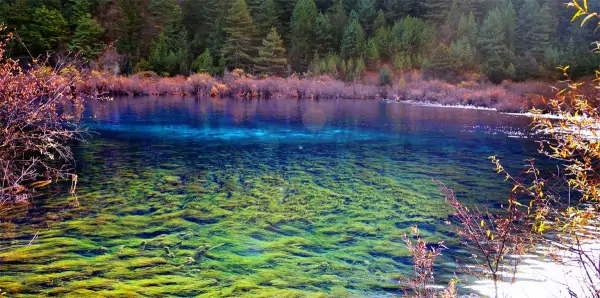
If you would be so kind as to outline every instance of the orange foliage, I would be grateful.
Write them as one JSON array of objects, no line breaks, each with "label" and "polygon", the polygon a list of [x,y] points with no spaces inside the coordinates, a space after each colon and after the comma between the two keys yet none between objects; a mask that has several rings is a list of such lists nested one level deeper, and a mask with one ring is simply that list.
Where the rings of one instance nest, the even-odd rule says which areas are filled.
[{"label": "orange foliage", "polygon": [[79,71],[71,67],[56,69],[49,67],[44,61],[40,62],[35,60],[28,66],[28,70],[22,69],[17,61],[4,58],[6,43],[13,37],[9,34],[0,41],[0,123],[2,123],[0,137],[0,204],[8,202],[25,202],[37,188],[42,187],[57,179],[71,176],[69,164],[73,161],[72,152],[66,144],[71,140],[81,140],[84,133],[77,124],[83,111],[83,99],[75,89],[76,85],[83,84]]}]

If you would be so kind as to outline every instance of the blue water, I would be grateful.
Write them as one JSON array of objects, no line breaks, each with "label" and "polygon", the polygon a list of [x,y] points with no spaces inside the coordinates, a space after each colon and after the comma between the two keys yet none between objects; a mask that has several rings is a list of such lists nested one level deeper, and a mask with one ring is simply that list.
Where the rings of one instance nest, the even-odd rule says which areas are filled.
[{"label": "blue water", "polygon": [[2,235],[5,241],[23,241],[40,229],[39,245],[0,254],[9,278],[0,277],[0,289],[14,294],[31,295],[179,296],[224,297],[238,296],[261,297],[371,297],[401,294],[401,280],[411,275],[411,258],[400,237],[416,224],[430,242],[445,241],[450,248],[436,265],[437,281],[442,285],[456,270],[455,259],[463,256],[454,228],[445,224],[451,213],[431,178],[438,178],[453,188],[464,203],[495,207],[505,200],[510,186],[495,173],[488,157],[496,154],[510,171],[521,171],[524,158],[537,156],[528,125],[531,119],[488,111],[418,106],[382,101],[336,100],[252,100],[181,97],[149,97],[141,98],[117,98],[107,103],[88,103],[85,124],[93,133],[89,143],[75,145],[79,183],[76,205],[71,197],[53,193],[23,212],[36,215],[26,222],[17,216],[5,219],[11,226]]}]

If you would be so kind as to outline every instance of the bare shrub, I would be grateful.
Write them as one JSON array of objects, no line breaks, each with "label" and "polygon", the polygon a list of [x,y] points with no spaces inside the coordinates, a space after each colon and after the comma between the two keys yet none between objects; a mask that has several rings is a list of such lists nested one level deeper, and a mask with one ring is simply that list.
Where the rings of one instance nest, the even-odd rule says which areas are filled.
[{"label": "bare shrub", "polygon": [[[78,124],[83,110],[84,99],[75,91],[75,87],[80,79],[79,72],[73,69],[69,70],[50,68],[45,61],[38,62],[35,59],[29,70],[23,70],[16,61],[4,57],[6,42],[13,36],[9,34],[0,41],[0,120],[2,124],[0,136],[0,204],[10,202],[26,202],[37,188],[45,186],[62,178],[71,178],[76,182],[76,177],[72,171],[73,154],[67,143],[74,140],[83,140],[85,133]],[[73,186],[70,192],[75,192]]]}]

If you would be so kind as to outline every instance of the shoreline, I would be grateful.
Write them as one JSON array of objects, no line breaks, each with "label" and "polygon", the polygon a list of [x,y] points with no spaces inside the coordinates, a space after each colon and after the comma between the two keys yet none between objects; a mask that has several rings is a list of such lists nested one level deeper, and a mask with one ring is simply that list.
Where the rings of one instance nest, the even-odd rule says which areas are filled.
[{"label": "shoreline", "polygon": [[538,81],[518,83],[508,82],[498,85],[482,82],[472,81],[453,84],[435,79],[427,79],[419,74],[403,77],[391,84],[385,85],[371,83],[367,84],[359,81],[351,82],[344,82],[325,76],[300,78],[296,76],[256,78],[242,73],[231,73],[221,78],[216,78],[206,74],[195,74],[188,77],[162,77],[142,73],[130,76],[117,76],[97,71],[92,71],[83,75],[83,80],[76,86],[79,92],[109,96],[148,96],[193,95],[197,96],[269,99],[293,98],[300,99],[331,99],[382,100],[417,104],[425,106],[456,107],[514,113],[525,113],[533,107],[540,107],[539,97],[547,93],[549,84]]}]

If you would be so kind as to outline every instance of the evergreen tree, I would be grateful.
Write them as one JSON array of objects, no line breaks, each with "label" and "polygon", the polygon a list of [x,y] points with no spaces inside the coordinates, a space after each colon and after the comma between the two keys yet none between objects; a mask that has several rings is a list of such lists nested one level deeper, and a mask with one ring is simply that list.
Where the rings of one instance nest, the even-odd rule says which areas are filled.
[{"label": "evergreen tree", "polygon": [[389,31],[387,27],[381,27],[376,30],[374,35],[373,38],[376,45],[379,51],[379,54],[380,58],[385,59],[390,57],[389,53],[390,51],[390,35]]},{"label": "evergreen tree", "polygon": [[435,29],[432,25],[427,23],[420,19],[411,17],[407,17],[395,23],[390,32],[390,44],[389,49],[391,58],[397,54],[404,54],[406,53],[414,55],[419,54],[425,54],[431,51],[432,45],[435,41],[436,35]]},{"label": "evergreen tree", "polygon": [[278,11],[274,0],[265,0],[260,3],[259,9],[253,14],[253,20],[256,25],[259,36],[266,36],[270,32],[271,28],[275,27],[280,33],[282,28],[281,24],[278,18]]},{"label": "evergreen tree", "polygon": [[287,66],[287,60],[285,57],[285,48],[283,47],[283,43],[274,26],[262,42],[262,45],[259,50],[259,57],[257,60],[257,70],[262,73],[269,75],[278,75],[282,76],[285,75]]},{"label": "evergreen tree", "polygon": [[489,12],[482,24],[478,37],[477,44],[481,53],[485,59],[489,57],[497,56],[501,59],[506,60],[510,58],[511,54],[505,42],[506,42],[505,27],[500,10],[497,8]]},{"label": "evergreen tree", "polygon": [[332,47],[336,49],[340,49],[341,41],[343,36],[343,32],[348,20],[343,4],[342,0],[335,0],[333,5],[328,13],[331,25],[333,29],[332,34]]},{"label": "evergreen tree", "polygon": [[423,16],[426,10],[422,0],[401,0],[403,1],[395,0],[383,0],[383,6],[386,12],[386,16],[389,23],[392,23],[397,21],[404,17],[410,16],[413,17],[419,17]]},{"label": "evergreen tree", "polygon": [[473,12],[471,12],[466,15],[463,14],[460,19],[458,26],[457,35],[459,37],[463,37],[467,38],[470,43],[472,44],[476,43],[478,34],[477,25]]},{"label": "evergreen tree", "polygon": [[345,29],[340,49],[342,57],[346,59],[351,58],[356,58],[364,56],[365,46],[365,34],[363,29],[358,19],[358,15],[352,11],[350,19]]},{"label": "evergreen tree", "polygon": [[380,9],[377,13],[376,17],[373,23],[373,33],[377,31],[379,28],[386,27],[386,20],[384,12]]},{"label": "evergreen tree", "polygon": [[90,18],[90,14],[92,9],[92,5],[91,0],[64,0],[64,6],[63,4],[64,9],[63,14],[68,22],[71,29],[76,30],[80,23],[82,18]]},{"label": "evergreen tree", "polygon": [[477,57],[475,48],[471,45],[467,37],[462,37],[457,40],[452,42],[450,46],[450,53],[452,60],[452,64],[454,68],[458,71],[462,71],[472,69],[476,66]]},{"label": "evergreen tree", "polygon": [[26,29],[28,25],[32,24],[32,20],[33,12],[39,7],[31,7],[28,0],[16,0],[11,3],[7,1],[0,4],[0,18],[8,28],[12,30],[17,29]]},{"label": "evergreen tree", "polygon": [[537,59],[542,59],[544,50],[550,45],[551,24],[551,16],[547,7],[538,5],[537,0],[525,0],[519,11],[518,24],[517,32],[518,32],[517,48],[516,49],[518,53],[524,53],[528,52],[532,53],[533,57]]},{"label": "evergreen tree", "polygon": [[87,16],[80,18],[80,19],[69,47],[71,51],[81,52],[82,56],[88,61],[99,56],[104,49],[105,45],[102,41],[102,37],[104,33],[104,29],[88,14]]},{"label": "evergreen tree", "polygon": [[252,20],[246,4],[245,0],[236,0],[229,12],[225,29],[227,35],[222,50],[222,52],[225,58],[225,66],[228,68],[240,68],[248,70],[253,64],[252,58],[253,46],[253,40],[254,28]]},{"label": "evergreen tree", "polygon": [[175,57],[174,62],[175,66],[169,72],[173,74],[180,74],[185,75],[189,74],[190,70],[190,66],[189,62],[190,52],[189,39],[187,30],[180,21],[176,21],[168,24],[165,28],[165,32],[167,32],[167,47],[169,51],[173,53]]},{"label": "evergreen tree", "polygon": [[466,13],[472,12],[474,14],[476,21],[483,21],[486,14],[490,9],[488,2],[494,3],[494,1],[486,0],[459,0],[459,5],[462,11]]},{"label": "evergreen tree", "polygon": [[452,4],[449,0],[424,0],[423,3],[426,12],[425,17],[426,19],[431,20],[439,24],[441,24],[445,21]]},{"label": "evergreen tree", "polygon": [[24,38],[25,41],[34,56],[53,51],[58,45],[67,40],[68,36],[68,24],[59,11],[55,9],[49,9],[45,6],[42,6],[34,11],[33,22]]},{"label": "evergreen tree", "polygon": [[363,27],[367,33],[367,34],[371,34],[373,31],[373,27],[376,15],[377,15],[375,0],[358,0],[357,7],[357,11],[358,15]]},{"label": "evergreen tree", "polygon": [[453,0],[449,10],[446,15],[446,18],[444,22],[444,25],[441,30],[441,39],[446,41],[454,39],[457,35],[460,22],[462,14],[458,5],[457,0]]},{"label": "evergreen tree", "polygon": [[196,59],[192,64],[192,70],[198,73],[205,73],[214,74],[214,62],[211,54],[209,50],[210,49],[205,49],[205,51],[199,56]]},{"label": "evergreen tree", "polygon": [[499,4],[500,12],[502,15],[504,26],[504,30],[507,47],[514,51],[516,40],[517,21],[518,21],[516,12],[514,7],[511,1],[510,1]]},{"label": "evergreen tree", "polygon": [[506,45],[505,28],[500,10],[497,8],[488,13],[481,27],[478,37],[477,43],[484,62],[482,65],[482,71],[493,83],[500,83],[502,80],[514,77],[514,67],[512,63],[514,55]]},{"label": "evergreen tree", "polygon": [[317,16],[318,16],[314,0],[298,0],[293,12],[290,25],[291,27],[291,40],[290,55],[293,68],[302,72],[307,70],[308,66],[314,55],[315,51],[314,47],[315,33],[315,27]]},{"label": "evergreen tree", "polygon": [[210,48],[213,55],[221,55],[223,47],[226,41],[226,34],[227,36],[226,28],[229,21],[230,13],[233,4],[231,2],[235,0],[209,0],[215,2],[214,6],[217,12],[216,16],[214,18],[214,23],[213,28],[210,33],[208,37],[206,46]]},{"label": "evergreen tree", "polygon": [[[190,46],[193,55],[198,55],[203,49],[207,48],[211,39],[207,38],[215,31],[218,31],[217,25],[222,23],[218,19],[222,13],[217,10],[217,2],[214,0],[185,0],[182,5],[182,21],[189,34],[193,41]],[[222,30],[222,25],[220,29]]]},{"label": "evergreen tree", "polygon": [[168,69],[167,61],[168,51],[166,41],[165,32],[160,32],[158,39],[154,46],[150,55],[149,62],[152,70],[158,74],[163,74],[167,73],[167,67]]},{"label": "evergreen tree", "polygon": [[431,62],[430,69],[440,74],[446,74],[454,69],[453,64],[452,57],[450,49],[446,46],[442,44],[442,45],[438,46],[434,52]]},{"label": "evergreen tree", "polygon": [[379,63],[380,57],[380,53],[378,45],[377,47],[377,43],[374,39],[370,39],[367,44],[366,56],[370,65],[375,65]]},{"label": "evergreen tree", "polygon": [[321,13],[319,13],[315,24],[315,42],[316,52],[320,54],[325,54],[330,52],[333,50],[332,43],[333,29],[331,25],[328,17]]},{"label": "evergreen tree", "polygon": [[297,4],[298,0],[274,0],[278,9],[280,13],[279,15],[279,19],[282,25],[283,29],[282,33],[285,32],[289,33],[292,29],[292,23],[291,25],[294,10]]},{"label": "evergreen tree", "polygon": [[354,69],[353,78],[356,82],[356,80],[360,80],[364,74],[366,70],[366,67],[364,59],[361,57],[360,57],[356,59],[354,63]]},{"label": "evergreen tree", "polygon": [[142,0],[117,0],[116,4],[119,15],[117,26],[117,50],[124,55],[124,68],[125,72],[129,73],[133,70],[133,66],[140,58],[145,56],[146,50],[144,42],[149,42],[142,33],[145,21],[141,12],[144,11],[144,6]]}]

